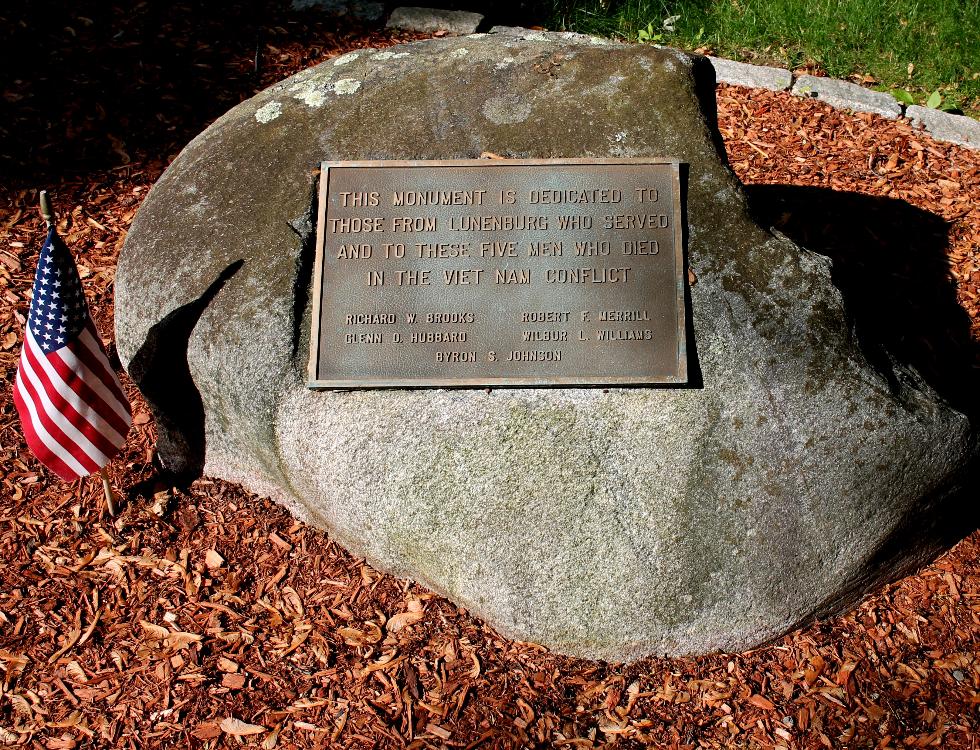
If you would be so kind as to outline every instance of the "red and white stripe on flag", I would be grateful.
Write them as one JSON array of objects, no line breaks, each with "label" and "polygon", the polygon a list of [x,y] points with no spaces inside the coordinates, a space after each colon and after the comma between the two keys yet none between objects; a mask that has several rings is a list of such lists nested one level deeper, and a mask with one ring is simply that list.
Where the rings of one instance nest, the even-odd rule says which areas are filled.
[{"label": "red and white stripe on flag", "polygon": [[34,292],[13,392],[26,440],[31,450],[44,465],[66,480],[76,479],[98,471],[123,447],[131,422],[131,409],[118,378],[112,369],[89,315],[73,260],[61,241],[51,230],[43,249],[35,281]]}]

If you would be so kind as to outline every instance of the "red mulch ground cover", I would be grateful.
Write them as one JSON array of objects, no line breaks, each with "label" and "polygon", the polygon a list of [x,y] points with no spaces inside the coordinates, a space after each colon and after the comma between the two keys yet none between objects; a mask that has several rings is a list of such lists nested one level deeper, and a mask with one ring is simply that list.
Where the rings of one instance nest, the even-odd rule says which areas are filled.
[{"label": "red mulch ground cover", "polygon": [[[106,518],[97,479],[66,485],[41,469],[25,448],[9,393],[42,232],[34,188],[44,183],[56,197],[62,234],[76,255],[94,315],[106,340],[111,332],[114,261],[141,198],[182,144],[229,106],[277,79],[349,48],[390,44],[405,38],[305,17],[257,14],[254,7],[142,3],[130,9],[78,2],[63,17],[39,18],[40,10],[0,11],[0,41],[10,52],[29,41],[34,53],[4,86],[0,118],[5,178],[0,194],[0,362],[5,382],[0,394],[0,562],[0,742],[38,747],[584,747],[975,747],[980,699],[980,533],[972,533],[930,566],[874,595],[849,614],[810,625],[752,653],[607,665],[553,656],[537,646],[507,641],[463,610],[417,586],[380,574],[274,504],[220,481],[201,480],[175,497],[152,482],[153,425],[138,394],[129,386],[137,417],[126,451],[111,467],[114,484],[130,495],[120,519]],[[734,170],[746,183],[814,186],[905,201],[943,229],[941,273],[961,306],[971,346],[980,331],[980,153],[934,142],[904,123],[840,113],[811,100],[722,86],[718,92],[721,128]],[[866,284],[887,276],[908,279],[921,248],[913,232],[902,265],[891,265],[867,242]],[[840,217],[799,228],[789,210],[773,219],[789,233],[806,229],[818,242]],[[926,350],[911,340],[910,357]]]}]

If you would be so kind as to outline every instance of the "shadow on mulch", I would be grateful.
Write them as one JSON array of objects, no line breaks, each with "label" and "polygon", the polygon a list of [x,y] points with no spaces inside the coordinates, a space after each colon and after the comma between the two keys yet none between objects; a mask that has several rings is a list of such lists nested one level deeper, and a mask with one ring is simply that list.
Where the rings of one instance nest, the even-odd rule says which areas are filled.
[{"label": "shadow on mulch", "polygon": [[[292,72],[322,60],[324,56],[349,47],[352,40],[362,47],[420,36],[383,30],[383,21],[365,22],[316,11],[291,12],[289,0],[149,0],[137,3],[56,0],[52,2],[5,3],[0,9],[0,47],[5,53],[0,91],[0,173],[9,176],[8,187],[25,189],[66,176],[135,165],[144,168],[157,161],[159,172],[192,137],[231,107]],[[539,10],[535,3],[521,2],[503,6],[479,2],[466,5],[486,13],[485,25],[496,23],[533,23]],[[436,6],[455,7],[464,3],[436,2]],[[299,61],[292,52],[297,44],[303,50]],[[388,11],[400,3],[387,2]]]},{"label": "shadow on mulch", "polygon": [[283,46],[301,44],[303,67],[316,63],[356,38],[362,44],[391,37],[350,20],[315,12],[288,12],[288,0],[196,0],[172,3],[155,0],[129,4],[81,0],[77,2],[11,3],[0,9],[0,47],[6,52],[0,106],[0,173],[8,176],[8,187],[23,189],[71,175],[128,167],[159,171],[194,135],[231,107],[288,74],[285,69],[296,64],[295,55],[284,56]]}]

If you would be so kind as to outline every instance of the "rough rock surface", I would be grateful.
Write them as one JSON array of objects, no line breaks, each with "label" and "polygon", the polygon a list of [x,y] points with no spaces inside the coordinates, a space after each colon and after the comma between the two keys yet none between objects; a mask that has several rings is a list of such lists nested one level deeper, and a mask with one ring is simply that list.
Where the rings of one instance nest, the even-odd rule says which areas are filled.
[{"label": "rough rock surface", "polygon": [[443,30],[458,34],[470,34],[474,33],[484,17],[480,14],[474,12],[436,9],[420,7],[399,7],[394,10],[388,20],[386,27],[404,29],[424,33],[434,32]]},{"label": "rough rock surface", "polygon": [[909,105],[905,111],[905,115],[914,125],[924,127],[934,138],[980,150],[980,122],[968,116],[958,115],[916,105]]},{"label": "rough rock surface", "polygon": [[862,112],[870,112],[889,119],[895,119],[902,115],[901,105],[888,93],[874,91],[855,84],[835,79],[806,75],[802,75],[795,83],[792,90],[794,94],[814,97],[836,108]]},{"label": "rough rock surface", "polygon": [[[827,260],[759,227],[749,217],[743,192],[722,161],[713,121],[714,75],[707,60],[655,48],[595,43],[577,36],[540,34],[444,39],[349,54],[283,81],[226,113],[186,148],[147,196],[126,241],[116,276],[117,337],[121,359],[156,411],[162,461],[176,473],[218,475],[278,499],[381,568],[423,582],[487,619],[504,634],[579,656],[615,659],[752,647],[813,614],[844,606],[869,587],[931,555],[941,541],[931,522],[945,514],[977,449],[969,423],[914,372],[856,336]],[[474,157],[487,150],[512,158],[669,155],[687,164],[688,260],[698,282],[689,288],[691,388],[528,389],[313,392],[304,387],[309,332],[315,166],[323,159],[436,159]]]}]

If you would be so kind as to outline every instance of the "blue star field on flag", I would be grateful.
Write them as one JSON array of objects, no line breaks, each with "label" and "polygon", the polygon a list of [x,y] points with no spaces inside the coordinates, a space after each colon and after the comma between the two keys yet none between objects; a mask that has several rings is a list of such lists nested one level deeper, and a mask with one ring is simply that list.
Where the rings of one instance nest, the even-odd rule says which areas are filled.
[{"label": "blue star field on flag", "polygon": [[88,313],[81,282],[70,252],[52,227],[42,248],[33,290],[33,301],[28,323],[40,347],[47,354],[63,346],[78,335],[84,327],[88,318]]}]

